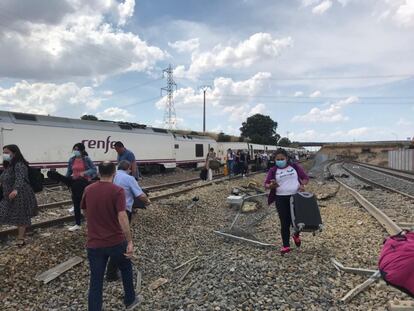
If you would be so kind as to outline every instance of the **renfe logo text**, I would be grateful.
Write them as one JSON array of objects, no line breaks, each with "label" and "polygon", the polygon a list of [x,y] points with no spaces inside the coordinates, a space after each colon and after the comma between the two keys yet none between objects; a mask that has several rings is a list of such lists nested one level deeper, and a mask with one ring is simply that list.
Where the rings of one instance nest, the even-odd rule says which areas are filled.
[{"label": "renfe logo text", "polygon": [[106,154],[108,152],[109,148],[112,149],[114,149],[114,144],[115,146],[116,141],[110,141],[111,136],[108,136],[106,140],[107,141],[101,140],[91,140],[85,139],[87,140],[82,140],[82,143],[86,145],[84,146],[90,149],[104,149],[105,151],[104,153]]}]

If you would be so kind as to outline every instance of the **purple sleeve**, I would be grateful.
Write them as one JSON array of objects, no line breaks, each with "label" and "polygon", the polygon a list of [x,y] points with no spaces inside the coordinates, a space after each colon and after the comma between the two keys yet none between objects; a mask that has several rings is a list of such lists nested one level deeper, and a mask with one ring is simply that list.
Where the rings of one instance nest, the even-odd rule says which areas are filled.
[{"label": "purple sleeve", "polygon": [[268,172],[266,177],[264,185],[265,184],[269,184],[272,179],[275,179],[275,173],[276,167],[272,167]]},{"label": "purple sleeve", "polygon": [[299,164],[295,163],[295,168],[297,172],[298,176],[300,180],[309,180],[309,177],[304,170]]}]

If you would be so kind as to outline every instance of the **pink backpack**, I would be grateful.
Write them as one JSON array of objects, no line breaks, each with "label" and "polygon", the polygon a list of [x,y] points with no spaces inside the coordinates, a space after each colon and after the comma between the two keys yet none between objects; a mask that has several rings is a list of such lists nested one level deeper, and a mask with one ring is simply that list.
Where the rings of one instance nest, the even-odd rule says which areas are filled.
[{"label": "pink backpack", "polygon": [[399,289],[414,298],[414,232],[406,232],[405,235],[401,233],[386,239],[382,248],[379,260],[379,269],[386,283]]}]

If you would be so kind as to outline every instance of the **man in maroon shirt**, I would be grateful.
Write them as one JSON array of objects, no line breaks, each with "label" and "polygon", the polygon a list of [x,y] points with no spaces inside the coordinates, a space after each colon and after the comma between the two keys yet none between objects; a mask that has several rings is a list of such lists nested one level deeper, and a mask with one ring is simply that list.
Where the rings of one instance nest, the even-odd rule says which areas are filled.
[{"label": "man in maroon shirt", "polygon": [[126,206],[124,191],[121,187],[116,186],[112,182],[115,172],[115,165],[110,162],[102,162],[99,166],[100,180],[86,188],[82,200],[81,207],[85,212],[87,223],[87,250],[90,267],[90,284],[88,300],[88,311],[98,311],[102,310],[102,292],[105,269],[109,258],[116,263],[121,272],[124,289],[124,300],[127,310],[132,310],[140,304],[140,300],[135,294],[133,282],[133,276],[131,259],[134,249],[127,215],[125,210]]}]

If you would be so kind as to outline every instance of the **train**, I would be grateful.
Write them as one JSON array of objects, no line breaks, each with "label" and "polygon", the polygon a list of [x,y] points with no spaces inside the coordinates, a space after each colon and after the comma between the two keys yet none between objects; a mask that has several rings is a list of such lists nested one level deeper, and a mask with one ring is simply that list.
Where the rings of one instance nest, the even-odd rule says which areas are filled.
[{"label": "train", "polygon": [[[119,141],[123,142],[126,148],[134,152],[139,167],[142,172],[153,171],[163,171],[180,167],[200,167],[204,166],[206,156],[209,149],[214,148],[219,159],[224,163],[228,148],[235,150],[245,150],[253,158],[256,152],[272,152],[279,147],[274,146],[255,144],[244,142],[218,142],[212,138],[207,136],[179,134],[169,130],[133,123],[109,121],[97,121],[31,114],[18,112],[0,111],[0,146],[11,144],[18,145],[31,166],[41,169],[43,174],[50,170],[56,170],[64,172],[74,144],[78,142],[84,143],[89,156],[97,163],[103,161],[115,161],[117,157],[114,147],[115,142]],[[305,149],[286,148],[290,152],[302,155],[306,153]]]}]

